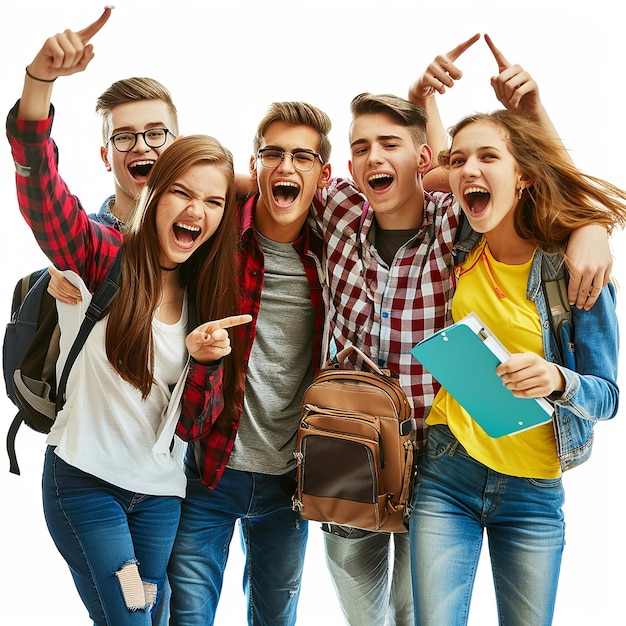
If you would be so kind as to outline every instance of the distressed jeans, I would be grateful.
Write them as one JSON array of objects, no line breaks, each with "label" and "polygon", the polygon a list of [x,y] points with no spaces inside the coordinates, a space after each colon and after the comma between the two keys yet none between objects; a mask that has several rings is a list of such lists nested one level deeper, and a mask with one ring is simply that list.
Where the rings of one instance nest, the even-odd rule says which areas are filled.
[{"label": "distressed jeans", "polygon": [[308,523],[292,510],[291,498],[295,484],[293,478],[295,472],[282,476],[276,476],[226,469],[216,488],[210,491],[193,473],[197,471],[188,454],[188,491],[183,504],[180,524],[167,575],[172,589],[170,626],[209,626],[214,622],[230,545],[236,522],[240,521],[242,547],[246,556],[243,586],[248,608],[248,623],[257,626],[291,626],[295,624],[308,531]]},{"label": "distressed jeans", "polygon": [[496,595],[499,623],[508,626],[549,626],[552,622],[563,548],[565,524],[562,510],[564,492],[561,479],[531,479],[508,476],[491,470],[470,457],[446,427],[434,426],[429,429],[426,451],[420,462],[410,522],[411,560],[416,626],[459,626],[467,624],[472,591],[485,530],[487,535]]},{"label": "distressed jeans", "polygon": [[149,626],[161,593],[180,515],[181,499],[177,497],[152,496],[130,492],[103,481],[66,463],[54,453],[54,447],[48,446],[45,457],[42,489],[45,520],[57,548],[68,564],[77,589],[90,617],[97,626]]}]

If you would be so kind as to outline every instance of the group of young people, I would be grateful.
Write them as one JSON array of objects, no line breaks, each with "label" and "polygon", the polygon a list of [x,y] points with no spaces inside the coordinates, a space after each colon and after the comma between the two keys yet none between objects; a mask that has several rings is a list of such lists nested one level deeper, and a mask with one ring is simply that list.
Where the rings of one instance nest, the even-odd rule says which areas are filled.
[{"label": "group of young people", "polygon": [[[195,626],[214,622],[231,540],[238,522],[245,554],[244,584],[249,624],[295,625],[309,524],[292,507],[296,463],[293,456],[303,391],[333,351],[352,344],[398,375],[412,405],[420,460],[408,533],[389,534],[324,524],[326,559],[346,622],[355,625],[465,624],[484,531],[488,534],[501,624],[551,623],[564,539],[562,471],[588,458],[594,422],[617,413],[617,329],[607,233],[626,221],[626,193],[605,181],[583,174],[572,164],[542,104],[535,81],[519,66],[510,64],[486,36],[499,70],[491,85],[504,110],[462,119],[447,136],[435,102],[461,75],[455,60],[480,38],[475,36],[434,60],[409,90],[409,98],[363,93],[352,99],[350,178],[331,178],[330,118],[316,107],[302,102],[273,102],[255,132],[249,177],[235,176],[231,153],[211,136],[178,136],[177,112],[168,91],[153,79],[133,78],[115,82],[97,101],[103,124],[102,160],[114,178],[115,193],[90,217],[58,173],[51,98],[54,80],[85,70],[93,55],[92,38],[110,18],[110,8],[88,28],[51,36],[27,68],[22,96],[7,119],[21,211],[51,262],[62,333],[60,367],[93,292],[118,254],[122,254],[121,288],[106,318],[97,324],[70,373],[67,401],[49,436],[43,475],[44,512],[52,538],[67,563],[91,620],[97,625],[169,624]],[[518,397],[549,397],[555,412],[552,423],[505,439],[490,439],[409,352],[414,344],[473,310],[497,333],[514,356],[498,368],[504,384]],[[543,266],[555,259],[569,267],[576,366],[563,365],[541,287]]]}]

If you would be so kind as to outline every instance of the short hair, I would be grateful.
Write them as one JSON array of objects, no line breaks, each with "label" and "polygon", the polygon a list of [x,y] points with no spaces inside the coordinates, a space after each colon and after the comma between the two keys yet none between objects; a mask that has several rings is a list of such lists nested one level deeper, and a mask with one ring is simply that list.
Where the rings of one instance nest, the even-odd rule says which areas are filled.
[{"label": "short hair", "polygon": [[384,94],[376,95],[366,92],[353,97],[350,108],[353,120],[360,115],[384,113],[389,115],[401,125],[407,128],[414,141],[415,145],[419,146],[427,142],[427,131],[428,116],[424,110],[406,99],[390,94]]},{"label": "short hair", "polygon": [[178,136],[178,115],[169,90],[155,79],[144,77],[132,77],[117,81],[101,94],[97,100],[95,110],[103,118],[102,129],[103,143],[106,144],[109,139],[112,128],[111,118],[112,110],[119,105],[133,102],[152,101],[163,101],[167,106],[173,121],[174,128],[168,129]]},{"label": "short hair", "polygon": [[258,126],[253,145],[255,155],[264,145],[264,134],[269,126],[274,122],[281,121],[293,125],[303,125],[309,127],[318,132],[319,136],[319,144],[318,151],[324,163],[329,162],[331,151],[331,144],[329,138],[331,123],[329,116],[318,108],[304,102],[275,102],[270,105],[266,114]]}]

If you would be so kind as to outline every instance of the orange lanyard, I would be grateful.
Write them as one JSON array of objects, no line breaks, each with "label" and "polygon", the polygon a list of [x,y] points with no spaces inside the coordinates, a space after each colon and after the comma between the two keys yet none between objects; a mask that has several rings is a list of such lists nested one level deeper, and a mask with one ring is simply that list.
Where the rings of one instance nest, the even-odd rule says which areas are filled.
[{"label": "orange lanyard", "polygon": [[486,251],[487,243],[484,241],[482,250],[480,254],[473,264],[465,270],[461,270],[459,265],[455,270],[455,278],[457,283],[461,276],[473,270],[479,261],[483,260],[487,275],[496,294],[500,299],[504,299],[506,297],[496,280],[488,257]]}]

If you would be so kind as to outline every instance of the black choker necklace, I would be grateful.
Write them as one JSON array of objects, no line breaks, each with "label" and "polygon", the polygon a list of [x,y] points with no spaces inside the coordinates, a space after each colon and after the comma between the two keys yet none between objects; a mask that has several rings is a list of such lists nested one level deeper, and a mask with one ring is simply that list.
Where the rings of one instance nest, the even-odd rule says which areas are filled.
[{"label": "black choker necklace", "polygon": [[178,269],[178,264],[174,267],[168,267],[161,265],[160,264],[160,269],[164,271],[170,272],[174,271]]}]

